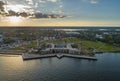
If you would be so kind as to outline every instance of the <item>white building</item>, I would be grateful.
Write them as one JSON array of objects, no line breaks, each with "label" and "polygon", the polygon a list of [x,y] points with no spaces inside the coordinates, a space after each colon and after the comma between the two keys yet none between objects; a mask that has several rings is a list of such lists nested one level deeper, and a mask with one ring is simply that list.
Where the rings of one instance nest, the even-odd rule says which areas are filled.
[{"label": "white building", "polygon": [[66,34],[77,35],[81,34],[79,32],[75,32],[71,31],[73,32],[66,32]]},{"label": "white building", "polygon": [[54,40],[56,38],[54,37],[44,37],[43,40]]},{"label": "white building", "polygon": [[80,54],[80,50],[76,48],[72,48],[71,44],[56,44],[51,43],[47,44],[48,46],[48,48],[41,50],[41,54],[57,54],[61,53],[66,54]]},{"label": "white building", "polygon": [[96,38],[103,39],[103,36],[98,34],[96,34]]}]

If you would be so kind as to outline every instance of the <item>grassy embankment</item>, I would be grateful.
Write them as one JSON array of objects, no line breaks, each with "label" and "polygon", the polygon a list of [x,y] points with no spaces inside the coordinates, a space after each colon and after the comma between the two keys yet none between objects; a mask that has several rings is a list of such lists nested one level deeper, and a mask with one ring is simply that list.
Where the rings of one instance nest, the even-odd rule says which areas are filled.
[{"label": "grassy embankment", "polygon": [[[97,52],[120,52],[120,47],[118,47],[105,43],[101,42],[97,42],[86,40],[84,40],[76,38],[66,38],[68,39],[60,40],[51,40],[43,41],[38,44],[43,45],[46,43],[63,43],[61,42],[70,43],[74,43],[77,45],[75,46],[81,49],[83,50],[81,51],[85,54],[91,53],[94,49],[96,53]],[[36,42],[34,42],[28,45],[23,46],[12,49],[13,50],[24,50],[24,48],[29,48],[27,49],[32,48],[36,46]]]}]

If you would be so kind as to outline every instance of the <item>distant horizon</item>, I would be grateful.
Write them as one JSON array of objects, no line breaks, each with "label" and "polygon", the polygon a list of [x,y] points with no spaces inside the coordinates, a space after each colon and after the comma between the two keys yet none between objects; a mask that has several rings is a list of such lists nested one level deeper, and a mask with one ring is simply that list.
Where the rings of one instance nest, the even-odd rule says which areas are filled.
[{"label": "distant horizon", "polygon": [[59,29],[64,28],[120,28],[120,26],[0,26],[0,28],[61,28]]}]

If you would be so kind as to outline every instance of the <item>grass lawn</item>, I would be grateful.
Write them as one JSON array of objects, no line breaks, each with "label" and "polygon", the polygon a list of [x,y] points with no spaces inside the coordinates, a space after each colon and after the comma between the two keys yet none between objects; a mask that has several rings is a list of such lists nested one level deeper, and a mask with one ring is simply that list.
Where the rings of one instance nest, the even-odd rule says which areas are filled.
[{"label": "grass lawn", "polygon": [[[91,48],[96,49],[96,51],[101,52],[107,52],[112,51],[113,52],[120,51],[120,47],[117,47],[106,43],[100,42],[91,41],[87,40],[83,40],[78,38],[69,38],[62,40],[67,43],[71,43],[72,42],[77,44],[78,45],[82,46],[83,49],[85,49],[89,50]],[[61,40],[51,40],[53,41],[47,41],[49,42],[56,43],[60,43],[63,41]]]},{"label": "grass lawn", "polygon": [[[83,40],[78,38],[66,38],[68,39],[60,40],[51,40],[43,41],[38,44],[42,45],[48,43],[63,43],[61,42],[70,43],[75,43],[75,44],[79,46],[77,47],[83,47],[81,48],[85,50],[96,49],[97,52],[118,52],[119,51],[120,53],[120,47],[117,47],[106,43],[100,42],[96,42],[87,40]],[[28,45],[23,46],[15,48],[12,49],[14,50],[19,50],[25,48],[32,48],[36,46],[36,42],[34,42]]]}]

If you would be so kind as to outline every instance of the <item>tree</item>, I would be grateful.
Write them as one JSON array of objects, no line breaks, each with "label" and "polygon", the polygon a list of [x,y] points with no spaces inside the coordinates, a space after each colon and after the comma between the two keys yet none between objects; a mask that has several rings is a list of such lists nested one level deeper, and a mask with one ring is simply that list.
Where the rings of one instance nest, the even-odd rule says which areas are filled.
[{"label": "tree", "polygon": [[14,42],[16,41],[12,39],[8,37],[9,38],[4,38],[4,43],[9,44]]},{"label": "tree", "polygon": [[112,36],[108,35],[106,35],[105,34],[104,39],[106,43],[111,43],[109,44],[113,43],[113,41]]}]

